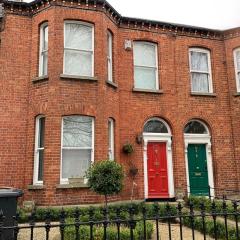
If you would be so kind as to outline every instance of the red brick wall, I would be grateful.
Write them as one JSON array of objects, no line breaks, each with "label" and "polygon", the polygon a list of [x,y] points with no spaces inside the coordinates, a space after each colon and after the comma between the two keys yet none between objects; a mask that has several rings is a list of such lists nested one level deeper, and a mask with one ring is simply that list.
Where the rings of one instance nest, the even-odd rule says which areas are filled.
[{"label": "red brick wall", "polygon": [[[192,37],[165,33],[163,34],[117,27],[103,12],[53,6],[30,17],[8,14],[0,48],[0,81],[2,92],[0,99],[3,110],[0,119],[0,132],[1,136],[0,147],[0,183],[4,185],[11,185],[25,189],[24,200],[32,200],[41,205],[50,205],[73,204],[102,201],[102,199],[86,189],[57,189],[60,178],[61,148],[61,120],[64,115],[78,114],[89,115],[95,117],[95,161],[107,158],[108,147],[107,138],[107,121],[110,116],[115,119],[115,159],[124,165],[127,175],[130,159],[140,169],[136,179],[137,187],[134,198],[139,199],[144,199],[143,164],[143,145],[135,142],[136,135],[142,132],[144,122],[151,117],[156,116],[164,119],[170,126],[173,137],[173,161],[175,188],[186,189],[185,150],[183,132],[184,126],[190,119],[195,118],[203,120],[209,127],[212,138],[212,152],[215,187],[237,189],[239,177],[236,162],[239,158],[240,149],[237,144],[240,132],[237,126],[240,119],[239,97],[233,97],[234,89],[234,72],[231,51],[239,42],[239,38],[231,39],[225,41],[198,37]],[[65,80],[59,78],[63,68],[63,24],[65,19],[71,19],[92,22],[94,26],[95,36],[94,40],[95,50],[94,75],[98,78],[97,82]],[[125,39],[136,40],[148,40],[158,43],[159,81],[163,94],[133,92],[133,52],[124,50],[124,43]],[[213,79],[213,87],[216,97],[206,96],[191,96],[190,91],[190,79],[189,72],[188,49],[193,46],[203,47],[211,50],[211,59]],[[44,172],[44,190],[28,190],[27,186],[32,184],[33,174],[35,122],[35,117],[40,114],[44,114],[46,118]],[[43,21],[48,21],[49,27],[49,51],[48,80],[32,83],[33,79],[38,76],[39,26]],[[107,77],[106,45],[107,29],[112,31],[114,38],[114,50],[113,54],[114,70],[113,79],[119,85],[116,89],[106,83]],[[128,141],[134,144],[135,152],[130,156],[124,155],[121,150],[122,145]],[[120,197],[122,199],[130,199],[131,180],[126,176],[124,190]]]},{"label": "red brick wall", "polygon": [[0,49],[0,107],[1,111],[0,120],[0,134],[1,138],[0,145],[0,186],[11,186],[22,187],[24,182],[26,161],[26,133],[27,127],[28,105],[29,80],[30,66],[30,50],[31,46],[30,42],[31,34],[31,19],[26,17],[8,14],[5,21],[5,27],[4,31],[0,33],[1,38]]}]

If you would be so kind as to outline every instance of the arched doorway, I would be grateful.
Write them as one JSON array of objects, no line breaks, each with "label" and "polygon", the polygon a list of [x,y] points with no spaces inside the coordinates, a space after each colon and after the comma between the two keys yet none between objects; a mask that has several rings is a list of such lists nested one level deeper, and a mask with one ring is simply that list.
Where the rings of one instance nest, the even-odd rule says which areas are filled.
[{"label": "arched doorway", "polygon": [[143,131],[144,149],[144,185],[145,197],[146,199],[157,198],[174,198],[174,186],[173,173],[171,137],[171,131],[168,125],[164,120],[157,118],[151,118],[145,123]]},{"label": "arched doorway", "polygon": [[188,195],[205,196],[214,196],[214,191],[213,170],[212,165],[211,142],[211,136],[207,126],[203,122],[196,119],[193,119],[187,123],[184,129],[185,151],[186,174],[187,178],[187,185]]}]

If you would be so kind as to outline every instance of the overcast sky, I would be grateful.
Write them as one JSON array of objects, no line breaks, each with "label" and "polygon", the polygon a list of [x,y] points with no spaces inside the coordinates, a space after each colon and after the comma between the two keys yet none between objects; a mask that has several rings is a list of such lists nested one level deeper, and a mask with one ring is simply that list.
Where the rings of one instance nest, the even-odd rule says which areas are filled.
[{"label": "overcast sky", "polygon": [[240,27],[240,0],[107,0],[121,15],[129,17],[134,17],[176,23],[177,23],[222,30],[236,27]]},{"label": "overcast sky", "polygon": [[[156,20],[166,22],[190,25],[209,28],[222,30],[236,27],[240,27],[240,0],[106,0],[123,16],[141,18],[152,20]],[[28,2],[32,0],[30,0],[24,0]]]}]

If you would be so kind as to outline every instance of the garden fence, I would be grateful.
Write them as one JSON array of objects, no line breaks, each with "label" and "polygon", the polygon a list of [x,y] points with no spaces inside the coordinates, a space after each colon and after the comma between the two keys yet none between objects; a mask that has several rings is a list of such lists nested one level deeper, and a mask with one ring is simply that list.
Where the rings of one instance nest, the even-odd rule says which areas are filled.
[{"label": "garden fence", "polygon": [[[223,200],[217,202],[206,199],[206,201],[198,202],[198,200],[185,204],[182,202],[166,204],[161,204],[157,203],[151,204],[146,203],[140,204],[132,204],[122,207],[113,207],[98,209],[91,207],[87,209],[81,208],[77,208],[69,212],[69,210],[59,209],[57,214],[52,212],[51,209],[47,209],[40,215],[36,208],[27,218],[27,222],[23,223],[19,214],[13,217],[12,226],[6,226],[3,212],[0,209],[0,240],[4,240],[5,231],[11,231],[12,240],[18,240],[20,236],[21,231],[28,231],[29,235],[23,240],[41,240],[43,239],[50,240],[50,234],[53,229],[57,229],[59,233],[59,239],[64,240],[86,240],[103,239],[109,240],[114,239],[118,240],[129,239],[131,240],[136,239],[141,240],[152,239],[156,240],[163,239],[174,239],[172,228],[177,226],[178,239],[185,240],[183,230],[187,227],[191,233],[189,239],[196,239],[196,232],[201,233],[202,239],[206,240],[209,235],[213,239],[239,240],[239,225],[238,223],[240,214],[237,201],[232,202]],[[43,233],[43,237],[39,238],[34,232],[40,229]],[[164,223],[167,231],[162,232],[159,225]]]}]

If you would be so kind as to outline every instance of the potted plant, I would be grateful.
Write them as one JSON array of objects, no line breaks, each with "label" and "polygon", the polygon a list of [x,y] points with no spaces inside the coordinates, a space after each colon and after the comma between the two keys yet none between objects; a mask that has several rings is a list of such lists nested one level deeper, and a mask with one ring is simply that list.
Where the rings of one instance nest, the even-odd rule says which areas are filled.
[{"label": "potted plant", "polygon": [[124,153],[129,154],[131,154],[134,150],[133,146],[131,145],[133,144],[127,143],[125,144],[124,144],[122,149]]}]

